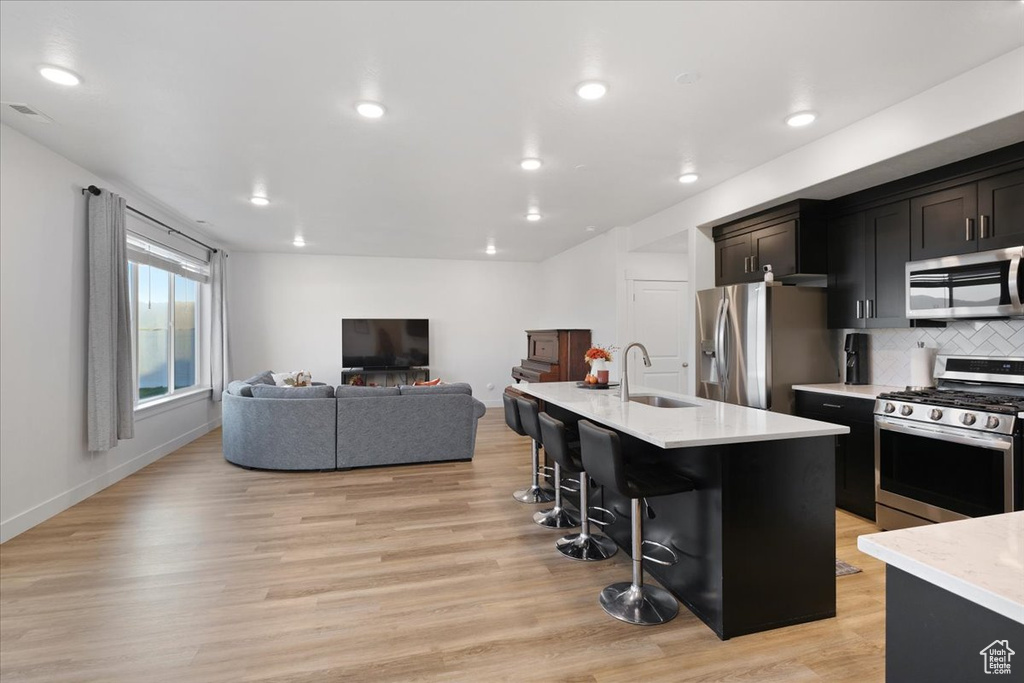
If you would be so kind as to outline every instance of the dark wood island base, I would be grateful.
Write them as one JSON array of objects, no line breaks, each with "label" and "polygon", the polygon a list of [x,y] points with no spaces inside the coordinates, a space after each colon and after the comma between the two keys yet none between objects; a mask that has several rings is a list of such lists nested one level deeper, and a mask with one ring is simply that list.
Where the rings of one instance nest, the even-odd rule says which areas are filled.
[{"label": "dark wood island base", "polygon": [[[723,639],[836,616],[835,562],[835,485],[834,436],[746,442],[683,448],[662,448],[619,431],[626,459],[651,464],[684,474],[697,484],[697,491],[656,498],[647,508],[649,515],[644,524],[645,537],[674,549],[680,560],[670,567],[646,563],[647,571]],[[617,520],[603,529],[628,554],[630,546],[629,500],[599,488],[591,503],[614,511]],[[580,415],[548,402],[545,410],[574,430]],[[567,496],[577,508],[577,498]]]}]

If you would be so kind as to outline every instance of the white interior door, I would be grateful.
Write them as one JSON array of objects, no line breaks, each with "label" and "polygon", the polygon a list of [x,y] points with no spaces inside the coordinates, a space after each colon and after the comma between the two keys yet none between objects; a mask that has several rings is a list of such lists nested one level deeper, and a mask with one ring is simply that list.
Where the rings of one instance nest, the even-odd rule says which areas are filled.
[{"label": "white interior door", "polygon": [[630,383],[675,392],[684,392],[688,378],[688,354],[684,324],[689,308],[689,287],[687,281],[631,280],[629,297],[630,323],[630,341],[640,341],[647,349],[653,365],[649,368],[644,366],[637,351],[630,359]]}]

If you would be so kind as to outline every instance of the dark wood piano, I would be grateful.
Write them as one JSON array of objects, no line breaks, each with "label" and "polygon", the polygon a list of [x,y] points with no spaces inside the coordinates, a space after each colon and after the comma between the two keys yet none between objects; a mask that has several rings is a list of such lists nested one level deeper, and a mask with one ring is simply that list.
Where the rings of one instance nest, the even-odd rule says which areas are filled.
[{"label": "dark wood piano", "polygon": [[552,329],[550,330],[527,330],[528,351],[520,366],[513,367],[512,376],[517,383],[522,380],[534,382],[582,381],[590,369],[584,360],[584,355],[591,345],[591,331],[584,329]]}]

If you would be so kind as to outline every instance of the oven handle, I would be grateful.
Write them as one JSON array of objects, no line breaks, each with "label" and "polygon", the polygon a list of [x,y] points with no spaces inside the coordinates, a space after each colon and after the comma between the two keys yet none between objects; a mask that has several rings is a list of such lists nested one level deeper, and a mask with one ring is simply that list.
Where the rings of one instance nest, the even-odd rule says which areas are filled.
[{"label": "oven handle", "polygon": [[939,440],[964,445],[997,449],[1004,451],[1012,450],[1013,444],[1011,437],[995,436],[977,437],[954,434],[940,430],[895,423],[881,416],[876,416],[876,425],[881,429]]}]

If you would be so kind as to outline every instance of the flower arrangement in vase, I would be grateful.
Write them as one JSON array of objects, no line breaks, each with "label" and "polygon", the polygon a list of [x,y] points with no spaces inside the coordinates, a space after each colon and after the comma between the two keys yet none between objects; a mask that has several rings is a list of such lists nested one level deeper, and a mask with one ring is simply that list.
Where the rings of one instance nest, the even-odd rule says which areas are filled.
[{"label": "flower arrangement in vase", "polygon": [[587,384],[607,384],[609,379],[609,371],[608,366],[613,360],[612,352],[615,347],[603,347],[599,345],[595,345],[586,351],[584,359],[590,366],[591,372],[587,374],[584,380]]}]

